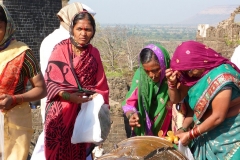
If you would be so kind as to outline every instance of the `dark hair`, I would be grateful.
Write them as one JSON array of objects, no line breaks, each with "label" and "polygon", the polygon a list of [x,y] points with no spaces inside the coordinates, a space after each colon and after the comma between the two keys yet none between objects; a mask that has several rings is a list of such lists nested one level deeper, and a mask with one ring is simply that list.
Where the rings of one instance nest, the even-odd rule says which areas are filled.
[{"label": "dark hair", "polygon": [[157,62],[158,64],[159,62],[159,61],[156,55],[152,50],[148,48],[144,48],[140,53],[140,62],[143,64],[147,63],[153,60]]},{"label": "dark hair", "polygon": [[2,7],[1,5],[0,7],[0,21],[5,21],[3,22],[7,23],[7,20],[5,12],[3,8]]},{"label": "dark hair", "polygon": [[81,20],[85,19],[89,20],[93,28],[94,33],[93,34],[92,39],[94,37],[96,30],[96,26],[95,21],[93,17],[90,13],[86,12],[81,12],[75,16],[73,20],[73,23],[72,28],[74,28],[74,27],[79,20]]}]

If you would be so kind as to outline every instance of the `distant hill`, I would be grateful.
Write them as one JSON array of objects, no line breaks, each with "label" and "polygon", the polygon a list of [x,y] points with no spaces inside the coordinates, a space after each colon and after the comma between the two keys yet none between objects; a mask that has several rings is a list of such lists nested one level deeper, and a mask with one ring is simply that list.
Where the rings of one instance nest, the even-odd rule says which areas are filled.
[{"label": "distant hill", "polygon": [[[218,24],[218,23],[224,20],[229,18],[231,13],[240,5],[230,5],[226,6],[214,6],[206,9],[191,17],[185,20],[178,23],[179,24],[192,25],[205,24],[209,24],[213,26],[219,25]],[[238,21],[239,23],[240,16],[236,16],[237,23]]]}]

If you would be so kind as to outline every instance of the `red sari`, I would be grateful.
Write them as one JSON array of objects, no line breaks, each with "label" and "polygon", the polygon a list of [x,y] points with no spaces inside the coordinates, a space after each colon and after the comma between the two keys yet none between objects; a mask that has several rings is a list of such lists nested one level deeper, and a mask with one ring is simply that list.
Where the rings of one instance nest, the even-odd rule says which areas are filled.
[{"label": "red sari", "polygon": [[58,96],[59,91],[75,92],[79,90],[78,84],[76,78],[82,88],[94,90],[98,93],[103,95],[106,104],[108,104],[109,91],[106,78],[103,67],[98,50],[91,45],[88,45],[87,51],[82,52],[80,56],[73,58],[73,54],[71,44],[69,39],[68,39],[61,42],[57,45],[55,47],[50,58],[45,76],[45,82],[46,80],[48,94],[47,97],[46,116],[45,127],[45,155],[47,160],[86,160],[86,144],[82,143],[78,144],[71,144],[71,138],[76,117],[80,109],[79,105],[66,101],[62,99]]}]

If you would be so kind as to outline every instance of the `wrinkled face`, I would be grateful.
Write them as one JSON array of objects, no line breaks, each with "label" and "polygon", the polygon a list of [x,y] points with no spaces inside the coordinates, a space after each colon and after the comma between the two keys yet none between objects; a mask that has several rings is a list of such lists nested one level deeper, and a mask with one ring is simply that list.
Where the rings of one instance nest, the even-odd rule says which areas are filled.
[{"label": "wrinkled face", "polygon": [[0,21],[0,43],[3,39],[6,31],[6,23],[4,21]]},{"label": "wrinkled face", "polygon": [[143,67],[148,76],[155,82],[159,82],[160,81],[160,77],[161,69],[159,63],[154,60],[151,60],[150,62],[143,64]]},{"label": "wrinkled face", "polygon": [[73,32],[74,40],[80,44],[80,45],[84,45],[90,42],[91,39],[93,35],[94,31],[92,26],[89,20],[87,19],[81,19],[83,20],[79,20],[75,25],[73,29]]},{"label": "wrinkled face", "polygon": [[181,73],[190,77],[201,77],[205,70],[206,69],[191,69],[193,70],[189,70],[181,71]]}]

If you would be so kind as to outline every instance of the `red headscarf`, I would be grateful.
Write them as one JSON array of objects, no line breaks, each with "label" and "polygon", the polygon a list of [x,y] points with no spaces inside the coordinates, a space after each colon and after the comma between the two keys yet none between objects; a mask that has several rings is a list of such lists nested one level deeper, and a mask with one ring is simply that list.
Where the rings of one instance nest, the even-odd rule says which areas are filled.
[{"label": "red headscarf", "polygon": [[[170,66],[173,70],[183,71],[195,69],[205,69],[205,72],[201,75],[203,76],[208,73],[208,72],[214,68],[219,66],[222,64],[229,64],[236,70],[240,73],[240,71],[236,65],[231,62],[227,59],[223,57],[218,53],[204,44],[194,41],[186,41],[179,45],[176,49],[174,53],[171,61]],[[191,77],[184,75],[182,75],[182,77],[181,81],[184,85],[188,86],[192,86],[202,77]]]}]

